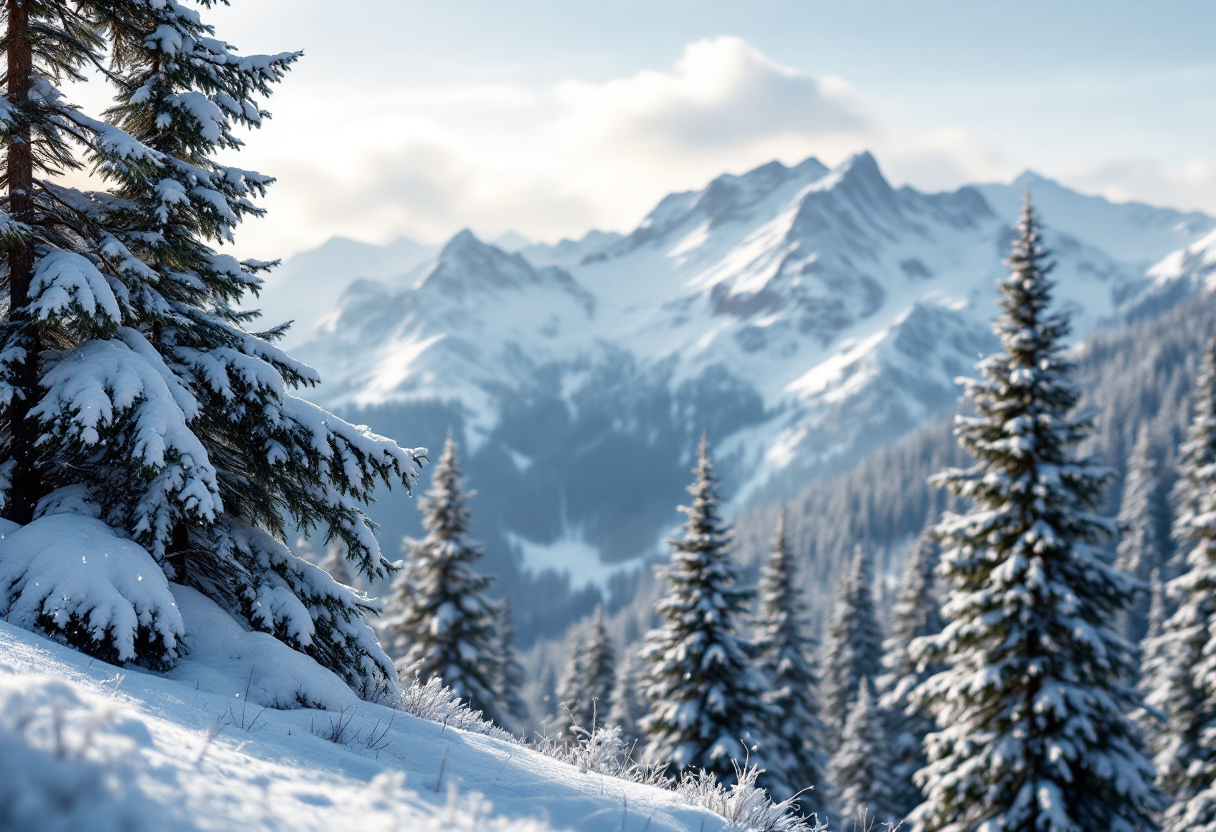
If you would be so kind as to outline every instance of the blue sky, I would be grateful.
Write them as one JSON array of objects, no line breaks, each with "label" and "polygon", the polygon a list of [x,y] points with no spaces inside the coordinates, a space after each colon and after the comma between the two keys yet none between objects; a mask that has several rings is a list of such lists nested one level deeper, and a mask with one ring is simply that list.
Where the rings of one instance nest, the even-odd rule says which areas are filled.
[{"label": "blue sky", "polygon": [[1216,211],[1216,5],[1209,0],[1134,2],[1115,0],[854,0],[824,3],[817,0],[443,0],[235,0],[232,7],[211,12],[221,36],[248,52],[303,48],[306,56],[269,104],[275,121],[251,137],[241,162],[281,178],[267,202],[271,214],[242,233],[238,248],[259,256],[286,255],[339,234],[377,242],[404,235],[436,243],[465,225],[490,238],[510,228],[542,240],[577,234],[591,227],[628,229],[667,191],[699,187],[721,171],[741,171],[776,157],[790,164],[812,154],[832,164],[861,149],[872,149],[891,180],[937,190],[971,181],[1011,178],[1026,167],[1106,196]]}]

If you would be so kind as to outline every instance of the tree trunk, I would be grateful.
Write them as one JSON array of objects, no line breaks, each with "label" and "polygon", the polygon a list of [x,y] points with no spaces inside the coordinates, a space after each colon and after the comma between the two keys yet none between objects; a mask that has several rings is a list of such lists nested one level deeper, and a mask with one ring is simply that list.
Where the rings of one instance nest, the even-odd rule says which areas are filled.
[{"label": "tree trunk", "polygon": [[[36,468],[36,427],[27,417],[36,399],[38,383],[38,346],[35,330],[25,320],[34,261],[34,247],[28,241],[9,250],[10,286],[10,323],[16,325],[11,332],[25,343],[26,355],[17,372],[17,394],[11,408],[11,457],[15,463],[6,515],[11,520],[23,524],[31,521],[39,490],[39,477]],[[9,192],[9,213],[18,221],[33,224],[33,150],[24,105],[28,100],[33,81],[33,57],[28,12],[24,0],[7,0],[7,97],[23,121],[7,145],[7,173]]]}]

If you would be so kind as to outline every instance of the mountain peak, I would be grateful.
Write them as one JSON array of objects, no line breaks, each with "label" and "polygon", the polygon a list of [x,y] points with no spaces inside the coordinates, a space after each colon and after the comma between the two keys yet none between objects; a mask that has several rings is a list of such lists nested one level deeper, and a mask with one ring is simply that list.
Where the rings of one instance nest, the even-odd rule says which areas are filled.
[{"label": "mountain peak", "polygon": [[837,174],[841,182],[850,181],[880,181],[885,186],[889,187],[876,159],[870,151],[863,151],[849,157],[837,166],[833,172]]}]

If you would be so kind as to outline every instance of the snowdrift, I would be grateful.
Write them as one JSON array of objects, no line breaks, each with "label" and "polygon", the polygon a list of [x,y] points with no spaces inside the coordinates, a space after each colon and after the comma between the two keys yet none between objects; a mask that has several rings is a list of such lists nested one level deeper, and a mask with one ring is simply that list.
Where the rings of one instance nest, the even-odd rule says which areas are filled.
[{"label": "snowdrift", "polygon": [[[0,620],[0,830],[69,831],[261,830],[326,831],[430,830],[627,832],[730,829],[724,818],[688,804],[675,793],[606,776],[554,760],[512,742],[413,717],[388,708],[333,695],[332,710],[263,708],[291,688],[291,673],[259,675],[261,663],[275,661],[275,654],[260,652],[256,640],[236,641],[226,650],[196,648],[170,677],[96,660]],[[335,677],[314,664],[309,678],[303,664],[292,669],[298,683],[323,692]],[[200,596],[173,586],[187,621],[200,615]]]}]

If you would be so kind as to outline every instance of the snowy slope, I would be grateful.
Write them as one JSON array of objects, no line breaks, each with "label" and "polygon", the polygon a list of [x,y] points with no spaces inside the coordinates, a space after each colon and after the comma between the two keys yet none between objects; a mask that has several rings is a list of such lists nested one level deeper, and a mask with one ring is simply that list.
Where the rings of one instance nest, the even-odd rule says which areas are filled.
[{"label": "snowy slope", "polygon": [[332,310],[348,285],[355,279],[389,280],[409,273],[433,255],[437,249],[403,237],[381,247],[339,237],[328,241],[318,248],[303,252],[286,260],[283,264],[270,272],[260,297],[247,299],[245,305],[262,310],[264,325],[272,326],[288,321],[296,321],[283,342],[289,347],[307,337],[311,324]]},{"label": "snowy slope", "polygon": [[[367,832],[398,830],[539,832],[564,829],[585,832],[720,830],[728,828],[723,818],[683,802],[670,792],[585,772],[509,742],[420,719],[376,705],[355,701],[331,711],[263,709],[241,678],[211,688],[208,683],[241,671],[214,655],[206,673],[174,679],[97,662],[36,635],[0,621],[0,828],[44,832],[201,830]],[[340,743],[325,738],[340,720],[344,736]]]},{"label": "snowy slope", "polygon": [[[812,158],[792,168],[774,162],[741,175],[722,175],[700,191],[668,195],[628,236],[591,233],[582,241],[526,246],[511,255],[462,231],[410,279],[355,282],[331,313],[317,321],[297,354],[318,369],[326,383],[313,394],[324,405],[354,412],[382,432],[435,446],[450,424],[470,446],[469,474],[484,496],[474,510],[492,547],[506,549],[491,571],[549,568],[552,559],[530,557],[535,552],[594,551],[609,565],[648,550],[675,515],[694,438],[706,428],[719,449],[729,493],[742,499],[759,487],[846,465],[952,406],[959,392],[953,381],[995,344],[990,328],[995,290],[1024,190],[1036,199],[1056,261],[1057,299],[1073,313],[1074,331],[1081,338],[1104,322],[1142,313],[1183,295],[1202,253],[1177,253],[1216,228],[1213,218],[1082,195],[1030,174],[1014,182],[933,194],[889,185],[872,155],[861,153],[832,170]],[[396,516],[381,517],[390,533],[404,529]]]}]

